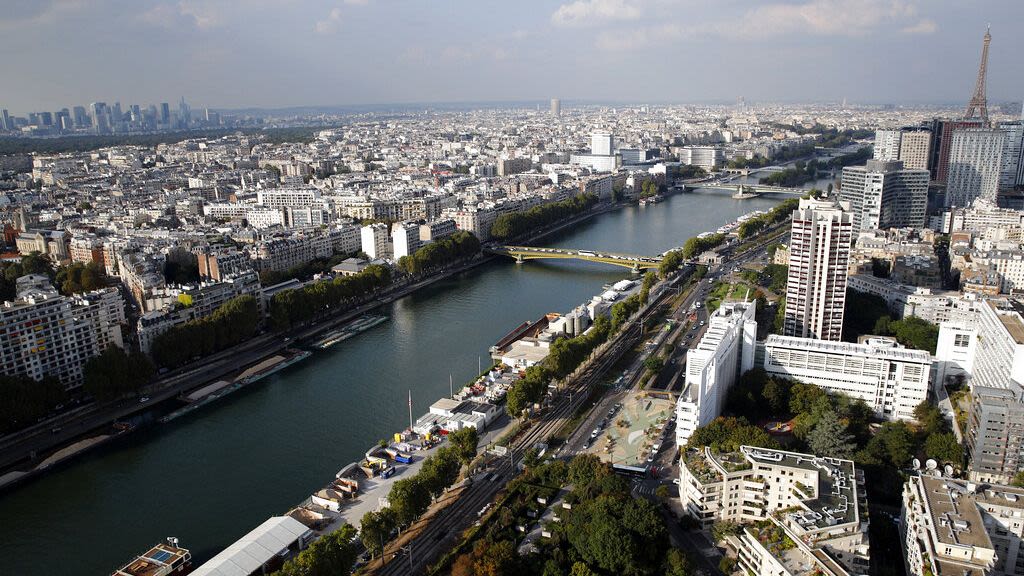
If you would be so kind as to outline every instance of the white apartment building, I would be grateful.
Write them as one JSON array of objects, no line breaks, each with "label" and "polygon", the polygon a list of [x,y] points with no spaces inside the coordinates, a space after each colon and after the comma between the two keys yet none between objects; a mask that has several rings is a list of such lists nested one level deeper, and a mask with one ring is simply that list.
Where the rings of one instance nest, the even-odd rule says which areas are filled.
[{"label": "white apartment building", "polygon": [[257,192],[257,203],[268,208],[280,210],[291,207],[307,207],[311,206],[322,207],[324,203],[319,190],[313,189],[259,189]]},{"label": "white apartment building", "polygon": [[830,202],[811,199],[800,199],[799,208],[792,214],[791,237],[785,309],[784,334],[788,336],[811,337],[833,340],[841,339],[853,221],[847,205],[837,205]]},{"label": "white apartment building", "polygon": [[978,197],[995,201],[999,186],[1000,175],[1003,167],[1002,156],[1006,137],[1006,133],[1000,129],[964,128],[953,132],[950,144],[946,199],[946,206],[968,206]]},{"label": "white apartment building", "polygon": [[419,224],[412,222],[393,223],[391,235],[393,248],[393,257],[396,261],[400,258],[412,255],[420,246],[419,234],[420,230]]},{"label": "white apartment building", "polygon": [[259,277],[255,271],[250,270],[236,274],[225,276],[222,281],[201,282],[194,285],[169,287],[154,295],[153,299],[146,308],[152,310],[141,316],[137,324],[137,336],[141,351],[148,353],[155,338],[175,326],[211,315],[222,305],[239,296],[250,295],[255,298],[262,314],[264,303]]},{"label": "white apartment building", "polygon": [[977,343],[974,357],[971,387],[982,386],[994,388],[1008,388],[1015,383],[1024,383],[1024,318],[1012,301],[986,300],[978,308],[978,312],[974,323],[981,337]]},{"label": "white apartment building", "polygon": [[455,222],[458,229],[473,233],[481,242],[485,242],[491,238],[491,228],[498,214],[496,210],[488,208],[483,208],[475,206],[469,206],[461,209],[449,209],[444,212],[443,217],[452,219]]},{"label": "white apartment building", "polygon": [[389,233],[388,226],[383,223],[375,223],[361,228],[361,250],[372,259],[388,259],[393,257],[391,242],[389,240]]},{"label": "white apartment building", "polygon": [[678,150],[680,164],[684,164],[697,166],[709,172],[723,165],[725,161],[725,153],[723,148],[712,146],[684,146]]},{"label": "white apartment building", "polygon": [[902,131],[898,129],[878,129],[875,133],[873,152],[873,159],[886,162],[899,160],[901,143]]},{"label": "white apartment building", "polygon": [[856,291],[875,295],[884,299],[894,317],[916,316],[935,324],[946,322],[963,322],[972,320],[979,301],[972,295],[963,295],[957,291],[934,290],[930,288],[905,285],[891,279],[881,278],[866,274],[850,274],[848,278],[848,288]]},{"label": "white apartment building", "polygon": [[831,393],[841,393],[849,397],[863,400],[880,417],[887,419],[913,420],[915,408],[928,397],[931,360],[929,352],[900,347],[893,339],[874,337],[861,344],[771,335],[765,341],[763,367],[768,374],[813,384]]},{"label": "white apartment building", "polygon": [[4,374],[21,374],[37,380],[47,377],[55,377],[68,389],[82,385],[84,363],[111,345],[122,347],[121,326],[125,321],[124,303],[117,289],[107,288],[71,298],[59,295],[48,283],[48,279],[43,278],[43,282],[19,283],[23,288],[15,300],[4,302],[0,308],[0,365]]},{"label": "white apartment building", "polygon": [[595,155],[606,156],[612,155],[614,150],[614,138],[612,134],[607,132],[595,132],[591,134],[591,154]]},{"label": "white apartment building", "polygon": [[1024,549],[1021,545],[1024,528],[1024,489],[1003,485],[983,484],[922,474],[910,477],[904,485],[900,528],[903,539],[904,558],[907,574],[914,576],[1012,576],[1024,574]]},{"label": "white apartment building", "polygon": [[942,232],[947,233],[959,231],[967,231],[980,234],[986,234],[993,229],[1019,229],[1024,228],[1024,211],[1000,208],[991,200],[979,198],[969,207],[949,209],[943,216],[944,224]]},{"label": "white apartment building", "polygon": [[[680,495],[685,512],[696,519],[707,529],[716,520],[748,524],[741,535],[729,537],[729,543],[737,552],[740,567],[750,574],[769,576],[801,576],[819,571],[832,576],[867,573],[870,553],[867,536],[868,520],[864,512],[866,504],[862,473],[852,461],[741,445],[739,452],[719,454],[708,448],[686,451],[680,461]],[[784,541],[788,539],[790,546],[778,546],[780,537]],[[775,538],[764,538],[773,533]]]},{"label": "white apartment building", "polygon": [[676,438],[678,446],[683,446],[697,428],[707,424],[720,415],[728,392],[739,376],[754,367],[754,352],[756,344],[757,324],[754,318],[756,307],[754,303],[732,302],[723,304],[709,317],[707,329],[698,344],[687,352],[685,382],[676,407]]},{"label": "white apartment building", "polygon": [[903,128],[894,130],[876,130],[873,152],[873,159],[884,162],[901,161],[907,169],[928,169],[932,135],[931,131],[921,128]]},{"label": "white apartment building", "polygon": [[854,232],[897,227],[923,228],[926,222],[928,186],[930,175],[928,170],[905,169],[902,162],[870,160],[863,166],[849,166],[842,169],[842,186],[839,196],[840,200],[850,203]]},{"label": "white apartment building", "polygon": [[256,244],[252,254],[253,268],[259,271],[267,270],[284,271],[307,263],[316,258],[328,258],[334,253],[331,235],[315,230],[261,241]]}]

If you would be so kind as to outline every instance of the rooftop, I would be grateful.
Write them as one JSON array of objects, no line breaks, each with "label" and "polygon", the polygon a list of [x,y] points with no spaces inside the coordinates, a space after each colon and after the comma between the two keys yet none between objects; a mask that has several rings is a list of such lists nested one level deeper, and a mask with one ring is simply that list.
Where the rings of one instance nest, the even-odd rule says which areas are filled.
[{"label": "rooftop", "polygon": [[997,303],[991,300],[985,302],[991,307],[1002,324],[1009,334],[1014,340],[1017,345],[1024,344],[1024,321],[1014,305],[1013,310],[1003,307],[999,307]]}]

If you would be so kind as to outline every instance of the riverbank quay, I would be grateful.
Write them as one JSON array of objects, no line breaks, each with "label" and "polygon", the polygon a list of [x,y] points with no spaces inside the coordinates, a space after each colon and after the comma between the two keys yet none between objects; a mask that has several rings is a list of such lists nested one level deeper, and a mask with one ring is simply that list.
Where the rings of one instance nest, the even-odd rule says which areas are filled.
[{"label": "riverbank quay", "polygon": [[[136,425],[118,437],[157,424],[156,419],[144,417],[158,405],[222,379],[229,378],[243,368],[263,361],[296,344],[307,345],[327,331],[337,329],[369,312],[437,283],[491,262],[494,256],[481,255],[473,259],[442,270],[427,277],[395,285],[367,296],[353,308],[295,328],[287,333],[266,332],[236,346],[167,372],[140,392],[140,396],[150,399],[142,404],[135,398],[92,403],[0,438],[0,492],[59,468],[55,466],[38,467],[41,463],[71,445],[79,445],[78,449],[60,459],[62,463],[114,440],[109,438],[102,442],[82,442],[103,435],[116,422],[132,420]],[[535,242],[573,227],[602,214],[629,206],[621,203],[601,205],[587,212],[535,232],[517,241]]]}]

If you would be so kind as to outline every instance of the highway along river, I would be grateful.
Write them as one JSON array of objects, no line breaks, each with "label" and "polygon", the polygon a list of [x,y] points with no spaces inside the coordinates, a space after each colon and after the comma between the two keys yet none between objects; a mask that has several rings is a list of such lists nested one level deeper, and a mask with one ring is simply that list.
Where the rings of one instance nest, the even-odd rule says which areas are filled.
[{"label": "highway along river", "polygon": [[[373,443],[408,425],[407,394],[410,389],[416,417],[425,412],[432,402],[448,394],[449,372],[458,386],[477,375],[478,358],[487,363],[489,346],[518,324],[547,312],[564,312],[600,293],[602,285],[627,277],[628,270],[585,262],[537,261],[520,265],[501,259],[436,284],[381,309],[389,320],[233,395],[165,425],[140,431],[0,496],[0,575],[105,574],[167,536],[177,536],[200,564],[269,517],[283,513],[325,484],[341,467],[356,460]],[[698,192],[672,196],[657,205],[628,208],[600,215],[542,243],[549,246],[655,255],[701,232],[712,231],[746,212],[771,208],[779,199],[732,200],[727,193]]]}]

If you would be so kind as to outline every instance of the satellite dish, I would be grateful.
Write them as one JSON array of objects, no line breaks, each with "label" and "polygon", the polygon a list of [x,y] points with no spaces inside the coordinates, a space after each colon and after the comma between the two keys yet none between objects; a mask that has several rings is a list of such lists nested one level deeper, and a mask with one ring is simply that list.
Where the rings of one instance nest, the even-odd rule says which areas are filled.
[{"label": "satellite dish", "polygon": [[915,458],[912,461],[911,465],[914,470],[919,470],[921,466],[921,463],[919,459]]},{"label": "satellite dish", "polygon": [[936,478],[941,478],[942,474],[941,471],[937,470],[931,470],[931,475]]},{"label": "satellite dish", "polygon": [[929,458],[926,462],[926,469],[930,471],[935,470],[937,469],[938,465],[937,461],[933,459]]},{"label": "satellite dish", "polygon": [[952,477],[954,473],[954,469],[952,465],[948,464],[947,463],[944,467],[944,474],[947,476]]}]

